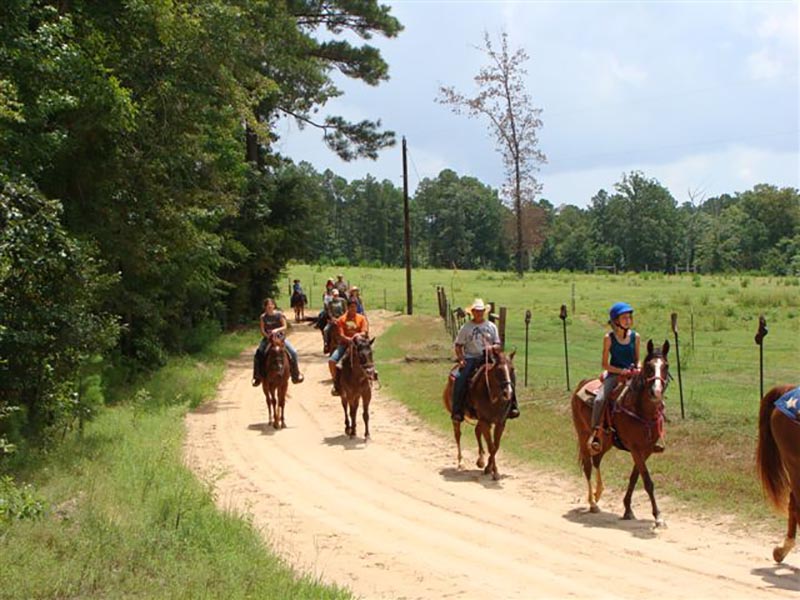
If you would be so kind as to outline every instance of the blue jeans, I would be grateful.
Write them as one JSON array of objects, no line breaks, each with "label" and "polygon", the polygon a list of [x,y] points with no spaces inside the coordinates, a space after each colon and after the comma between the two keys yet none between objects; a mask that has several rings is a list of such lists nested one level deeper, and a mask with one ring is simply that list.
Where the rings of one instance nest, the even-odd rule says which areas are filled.
[{"label": "blue jeans", "polygon": [[347,344],[339,344],[335,350],[330,354],[329,362],[338,363],[344,355],[347,349]]},{"label": "blue jeans", "polygon": [[466,393],[469,380],[472,374],[484,361],[484,356],[479,357],[465,358],[466,365],[461,368],[453,386],[452,407],[452,414],[458,414],[463,416]]},{"label": "blue jeans", "polygon": [[593,429],[599,426],[607,399],[611,394],[617,383],[619,375],[609,373],[604,380],[602,387],[598,389],[593,403],[592,412],[592,421],[591,425]]},{"label": "blue jeans", "polygon": [[[262,339],[256,351],[254,359],[254,378],[263,378],[264,375],[261,371],[268,342],[267,338],[262,338]],[[289,356],[291,369],[295,375],[298,371],[298,356],[296,351],[288,339],[284,339],[284,346]]]}]

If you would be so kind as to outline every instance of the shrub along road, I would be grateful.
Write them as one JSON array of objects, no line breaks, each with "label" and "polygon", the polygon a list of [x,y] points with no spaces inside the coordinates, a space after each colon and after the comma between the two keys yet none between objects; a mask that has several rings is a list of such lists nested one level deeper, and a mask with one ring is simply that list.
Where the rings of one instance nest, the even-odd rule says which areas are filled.
[{"label": "shrub along road", "polygon": [[[453,440],[434,433],[403,406],[375,390],[371,407],[371,441],[365,445],[360,410],[357,439],[345,437],[340,400],[329,395],[329,377],[318,330],[302,325],[294,327],[290,337],[298,350],[307,381],[291,388],[286,410],[287,430],[275,431],[269,425],[262,391],[250,386],[252,360],[249,354],[230,364],[216,399],[187,415],[186,463],[214,486],[218,506],[248,514],[280,555],[298,570],[350,588],[358,597],[375,598],[497,597],[502,598],[559,597],[628,598],[795,597],[800,584],[800,553],[790,554],[782,567],[770,561],[771,546],[784,532],[776,531],[772,539],[728,532],[724,517],[690,517],[656,488],[668,529],[653,531],[649,503],[640,483],[633,500],[638,520],[620,521],[622,491],[608,488],[601,503],[604,513],[587,513],[584,487],[577,478],[561,479],[499,454],[500,481],[494,482],[475,468],[457,472]],[[379,335],[397,317],[378,311],[369,314],[372,334]],[[465,458],[474,457],[474,436],[467,430]],[[431,390],[431,402],[440,402],[440,389]]]}]

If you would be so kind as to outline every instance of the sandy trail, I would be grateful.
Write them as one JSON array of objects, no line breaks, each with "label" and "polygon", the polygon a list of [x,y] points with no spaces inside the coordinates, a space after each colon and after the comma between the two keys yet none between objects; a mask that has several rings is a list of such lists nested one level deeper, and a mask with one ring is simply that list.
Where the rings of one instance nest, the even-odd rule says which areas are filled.
[{"label": "sandy trail", "polygon": [[[723,524],[689,519],[659,493],[659,501],[669,529],[654,532],[648,499],[640,486],[634,497],[634,509],[640,520],[622,522],[621,491],[608,488],[601,504],[605,513],[588,514],[580,480],[562,480],[519,464],[499,453],[500,480],[495,482],[475,469],[456,471],[453,440],[433,433],[400,404],[376,391],[371,406],[371,443],[345,437],[340,400],[329,395],[329,377],[318,330],[299,324],[290,335],[300,355],[306,382],[291,388],[286,413],[288,428],[277,432],[267,425],[267,413],[261,389],[250,387],[251,359],[249,352],[230,364],[216,399],[188,415],[185,454],[189,467],[214,485],[220,507],[248,513],[273,546],[295,569],[350,588],[356,595],[366,598],[721,598],[800,598],[800,551],[795,550],[781,567],[770,561],[771,547],[784,532],[776,531],[772,539],[734,535]],[[370,315],[372,333],[379,333],[397,317],[379,311]],[[466,458],[474,455],[474,436],[467,435]],[[439,402],[439,389],[431,391],[432,401]],[[359,411],[358,433],[364,435]],[[380,363],[380,339],[375,350]]]}]

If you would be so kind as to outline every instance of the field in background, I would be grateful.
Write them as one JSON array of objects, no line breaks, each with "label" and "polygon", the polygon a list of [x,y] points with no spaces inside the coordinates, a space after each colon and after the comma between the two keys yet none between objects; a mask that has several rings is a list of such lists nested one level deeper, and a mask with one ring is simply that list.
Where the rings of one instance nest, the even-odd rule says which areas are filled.
[{"label": "field in background", "polygon": [[[754,341],[759,315],[765,315],[769,331],[764,341],[764,388],[776,383],[800,381],[800,280],[796,278],[729,276],[665,275],[656,273],[610,274],[531,273],[520,279],[513,273],[441,270],[413,270],[414,314],[438,315],[436,285],[443,285],[453,306],[467,307],[476,296],[508,308],[507,347],[518,349],[517,367],[524,374],[525,310],[533,311],[529,334],[528,383],[535,396],[540,392],[546,399],[567,396],[563,331],[559,313],[562,303],[568,308],[567,327],[570,385],[600,372],[601,337],[606,330],[608,306],[623,299],[636,307],[634,327],[645,341],[651,337],[658,343],[670,340],[673,381],[669,391],[669,417],[680,418],[680,402],[673,336],[670,325],[670,313],[677,312],[685,413],[687,418],[701,419],[711,416],[749,417],[755,414],[759,392],[759,348]],[[320,308],[324,281],[341,271],[350,282],[360,286],[366,307],[405,311],[405,272],[401,269],[350,268],[291,265],[278,302],[288,306],[288,279],[301,279],[313,308]]]}]

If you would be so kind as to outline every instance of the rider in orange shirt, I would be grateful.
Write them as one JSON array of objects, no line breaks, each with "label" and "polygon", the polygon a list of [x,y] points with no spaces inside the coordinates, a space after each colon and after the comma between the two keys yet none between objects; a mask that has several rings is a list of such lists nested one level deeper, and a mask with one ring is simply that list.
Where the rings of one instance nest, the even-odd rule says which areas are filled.
[{"label": "rider in orange shirt", "polygon": [[368,323],[365,317],[357,312],[358,304],[357,300],[352,296],[348,302],[346,313],[336,320],[336,324],[339,334],[339,344],[330,356],[328,363],[329,368],[333,382],[332,395],[339,395],[338,376],[337,364],[345,354],[348,345],[357,335],[368,335]]}]

